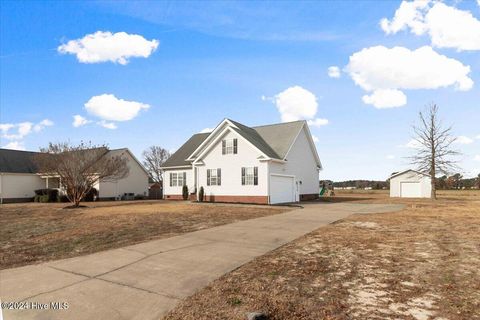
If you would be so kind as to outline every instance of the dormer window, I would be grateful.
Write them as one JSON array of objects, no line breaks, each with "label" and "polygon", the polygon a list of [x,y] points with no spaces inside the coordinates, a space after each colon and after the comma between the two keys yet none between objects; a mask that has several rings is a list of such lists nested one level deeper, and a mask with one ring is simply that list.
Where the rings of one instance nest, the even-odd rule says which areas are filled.
[{"label": "dormer window", "polygon": [[226,139],[222,140],[222,153],[223,155],[228,154],[237,154],[237,139],[235,138],[233,139]]}]

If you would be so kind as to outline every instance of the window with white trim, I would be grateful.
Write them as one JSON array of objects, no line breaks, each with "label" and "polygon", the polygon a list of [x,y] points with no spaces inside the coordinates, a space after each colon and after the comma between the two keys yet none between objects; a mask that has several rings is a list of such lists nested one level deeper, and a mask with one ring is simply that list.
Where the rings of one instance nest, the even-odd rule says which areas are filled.
[{"label": "window with white trim", "polygon": [[186,185],[186,172],[171,172],[169,176],[170,178],[170,185],[171,187],[182,186]]},{"label": "window with white trim", "polygon": [[241,169],[242,185],[258,185],[258,167],[242,167]]},{"label": "window with white trim", "polygon": [[235,137],[234,139],[228,139],[222,140],[222,153],[223,155],[228,154],[237,154],[238,145],[238,141]]},{"label": "window with white trim", "polygon": [[207,169],[207,186],[220,186],[221,184],[221,169],[219,168],[215,169]]}]

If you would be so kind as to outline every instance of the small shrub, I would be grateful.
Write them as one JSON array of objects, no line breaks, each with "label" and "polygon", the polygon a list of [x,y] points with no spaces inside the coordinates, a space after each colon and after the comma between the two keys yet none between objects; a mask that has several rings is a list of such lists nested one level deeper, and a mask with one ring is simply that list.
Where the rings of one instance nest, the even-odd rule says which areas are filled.
[{"label": "small shrub", "polygon": [[34,190],[35,194],[36,195],[40,196],[45,195],[47,195],[49,189],[43,188],[45,189],[40,189]]},{"label": "small shrub", "polygon": [[188,186],[186,185],[184,185],[182,189],[182,192],[183,200],[188,200],[189,193],[188,190]]},{"label": "small shrub", "polygon": [[198,199],[199,197],[198,201],[200,202],[203,202],[204,198],[204,189],[202,185],[199,190],[199,194]]},{"label": "small shrub", "polygon": [[[34,190],[35,194],[34,201],[37,202],[57,202],[58,200],[58,189],[57,189],[43,188],[45,189],[40,189]],[[41,198],[44,197],[46,198]]]}]

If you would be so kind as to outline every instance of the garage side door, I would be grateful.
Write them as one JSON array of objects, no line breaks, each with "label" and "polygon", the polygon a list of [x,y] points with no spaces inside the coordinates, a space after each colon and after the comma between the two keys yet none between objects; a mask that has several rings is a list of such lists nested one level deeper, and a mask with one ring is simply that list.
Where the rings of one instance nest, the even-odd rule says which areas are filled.
[{"label": "garage side door", "polygon": [[294,179],[293,177],[287,177],[283,176],[271,175],[270,180],[270,204],[280,203],[284,203],[295,202],[295,198]]},{"label": "garage side door", "polygon": [[401,182],[401,197],[413,197],[411,198],[417,197],[421,197],[421,186],[420,182]]}]

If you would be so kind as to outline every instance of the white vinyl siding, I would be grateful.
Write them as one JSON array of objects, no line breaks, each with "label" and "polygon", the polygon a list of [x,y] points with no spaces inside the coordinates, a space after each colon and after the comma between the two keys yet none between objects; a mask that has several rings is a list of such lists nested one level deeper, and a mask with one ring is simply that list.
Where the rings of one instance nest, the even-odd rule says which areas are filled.
[{"label": "white vinyl siding", "polygon": [[[233,131],[229,131],[200,159],[202,163],[197,166],[198,188],[203,187],[206,196],[268,196],[268,162],[259,160],[261,153],[246,140]],[[258,185],[241,185],[242,176],[241,171],[242,167],[258,167]],[[207,175],[208,169],[213,169],[215,168],[221,168],[221,187],[207,185],[208,180]],[[230,140],[237,139],[237,147],[238,153],[233,155],[222,155],[223,140]]]}]

